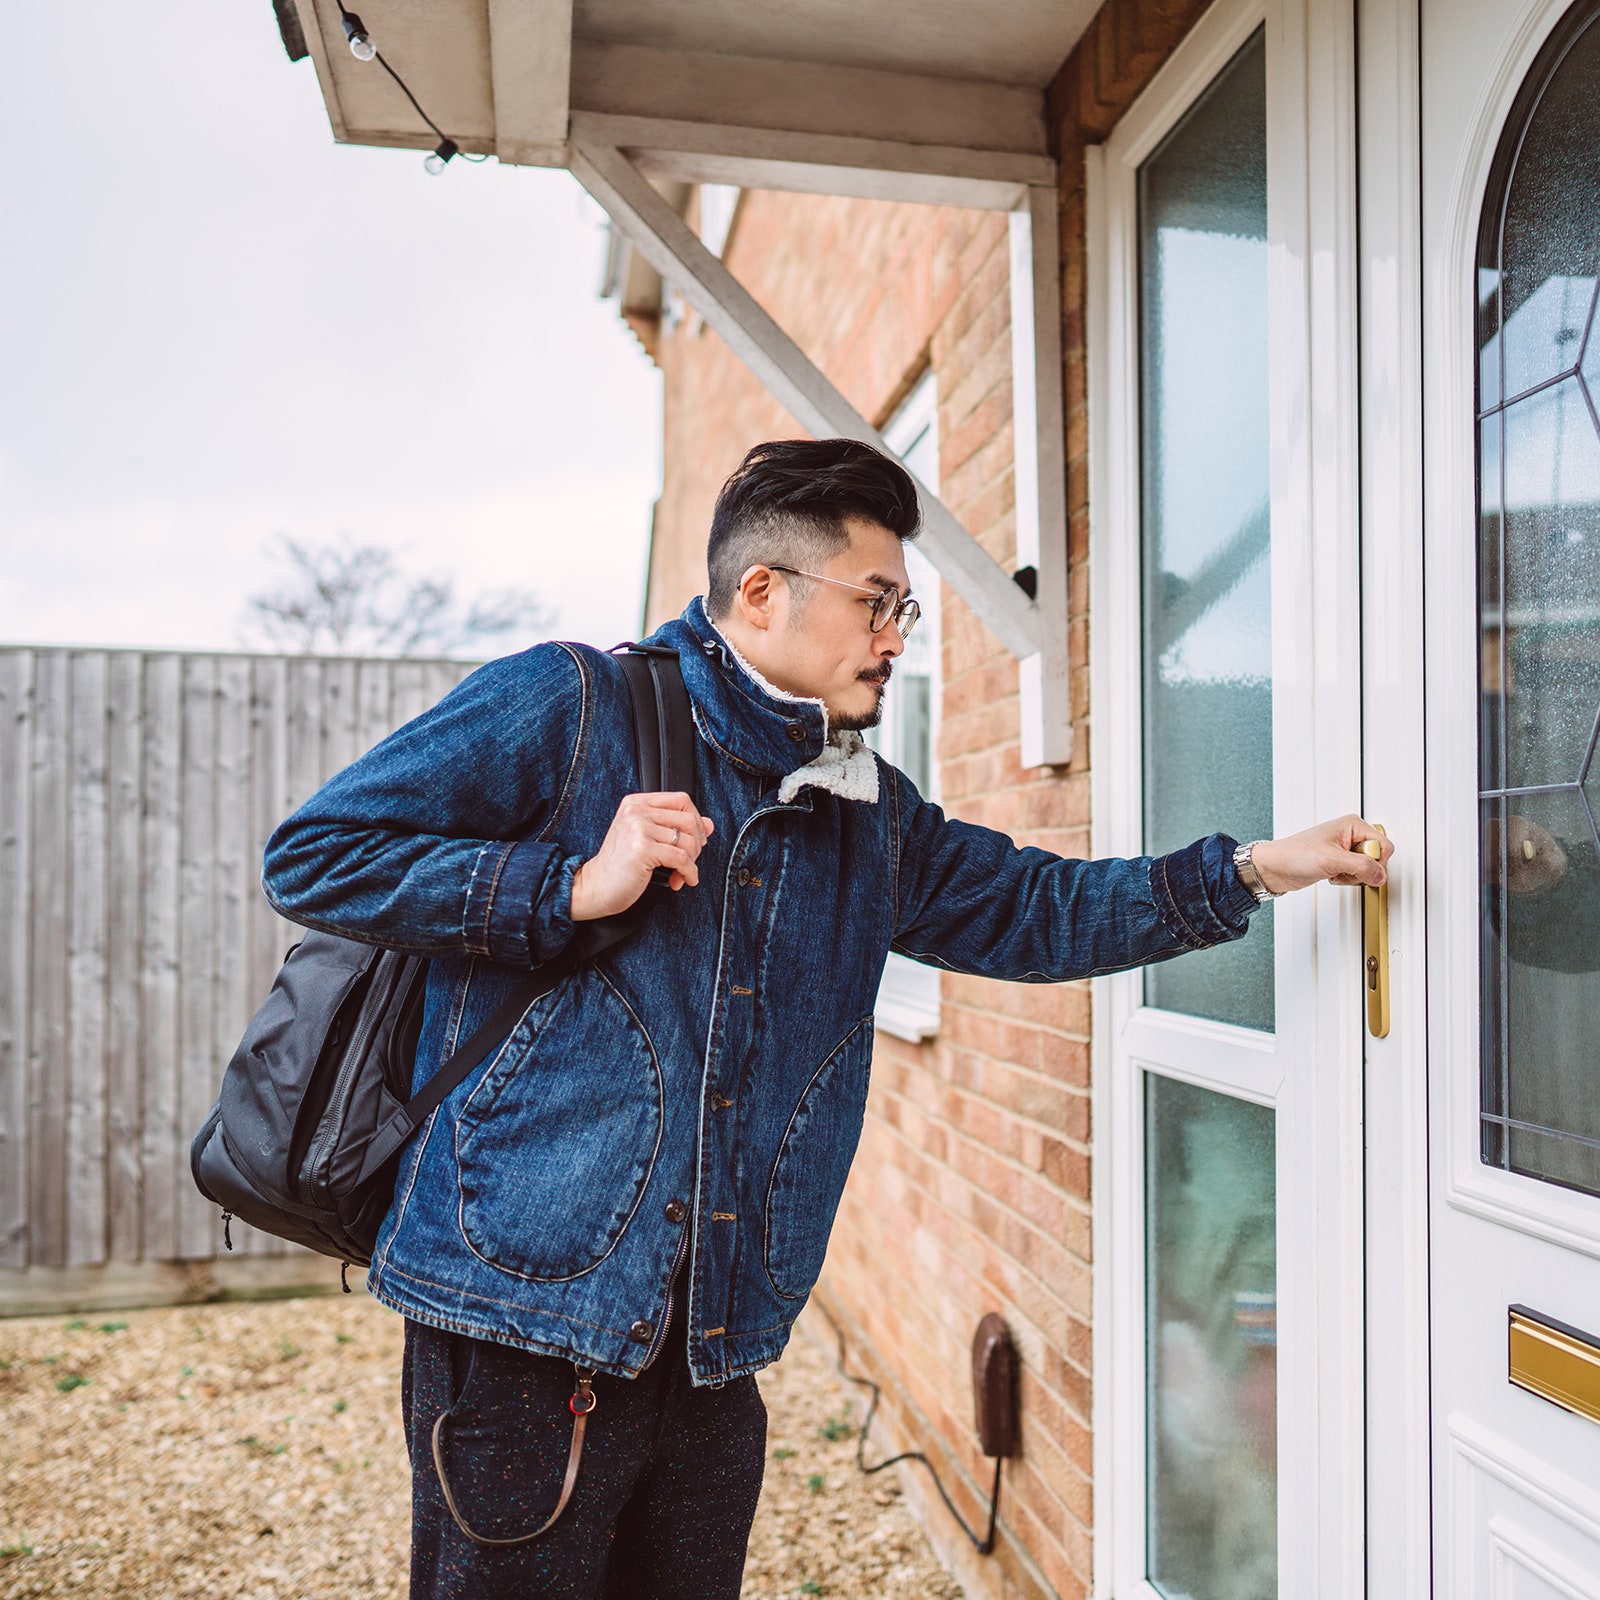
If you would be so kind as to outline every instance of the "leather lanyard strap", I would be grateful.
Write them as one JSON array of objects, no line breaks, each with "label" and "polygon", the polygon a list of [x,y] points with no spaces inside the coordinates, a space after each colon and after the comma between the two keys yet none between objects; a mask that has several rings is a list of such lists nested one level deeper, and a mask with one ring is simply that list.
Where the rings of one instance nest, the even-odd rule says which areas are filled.
[{"label": "leather lanyard strap", "polygon": [[442,1431],[449,1412],[439,1414],[432,1431],[432,1451],[435,1468],[446,1505],[453,1519],[465,1537],[477,1545],[487,1547],[504,1547],[521,1545],[541,1537],[556,1523],[568,1505],[577,1482],[588,1416],[595,1409],[597,1398],[592,1387],[594,1369],[578,1367],[576,1371],[576,1389],[569,1401],[574,1420],[564,1480],[557,1503],[547,1520],[532,1533],[508,1538],[493,1538],[477,1534],[466,1524],[457,1506],[449,1483],[443,1458]]}]

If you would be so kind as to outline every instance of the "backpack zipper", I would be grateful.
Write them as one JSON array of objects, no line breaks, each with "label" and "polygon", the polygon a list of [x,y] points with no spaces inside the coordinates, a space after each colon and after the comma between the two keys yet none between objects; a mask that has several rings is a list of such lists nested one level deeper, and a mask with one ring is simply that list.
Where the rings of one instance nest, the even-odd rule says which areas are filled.
[{"label": "backpack zipper", "polygon": [[359,1069],[372,1038],[388,1013],[396,980],[404,970],[404,961],[397,963],[382,1004],[374,1004],[372,990],[379,976],[375,970],[361,1000],[357,1023],[343,1051],[338,1072],[321,1121],[311,1140],[304,1167],[309,1177],[305,1188],[312,1191],[311,1203],[324,1203],[325,1178],[320,1169],[337,1141],[342,1121],[342,1107],[351,1080]]}]

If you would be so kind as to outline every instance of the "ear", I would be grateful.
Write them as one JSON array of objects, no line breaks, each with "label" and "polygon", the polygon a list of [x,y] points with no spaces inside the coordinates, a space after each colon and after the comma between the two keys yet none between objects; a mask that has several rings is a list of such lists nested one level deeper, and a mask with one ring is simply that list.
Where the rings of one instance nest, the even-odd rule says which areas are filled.
[{"label": "ear", "polygon": [[778,621],[781,589],[775,582],[772,570],[764,565],[751,567],[742,577],[735,598],[735,610],[742,619],[752,627],[764,631],[772,629]]}]

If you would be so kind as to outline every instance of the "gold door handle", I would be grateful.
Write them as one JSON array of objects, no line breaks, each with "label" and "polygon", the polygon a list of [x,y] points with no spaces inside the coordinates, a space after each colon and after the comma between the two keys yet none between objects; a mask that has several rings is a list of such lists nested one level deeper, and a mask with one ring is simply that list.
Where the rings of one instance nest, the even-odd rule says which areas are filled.
[{"label": "gold door handle", "polygon": [[[1386,1038],[1390,1029],[1390,993],[1388,907],[1388,881],[1376,888],[1363,886],[1364,918],[1364,978],[1368,1029],[1374,1038]],[[1382,846],[1379,840],[1367,840],[1361,846],[1363,853],[1375,859],[1381,858]],[[1383,827],[1374,825],[1379,835],[1386,835]]]}]

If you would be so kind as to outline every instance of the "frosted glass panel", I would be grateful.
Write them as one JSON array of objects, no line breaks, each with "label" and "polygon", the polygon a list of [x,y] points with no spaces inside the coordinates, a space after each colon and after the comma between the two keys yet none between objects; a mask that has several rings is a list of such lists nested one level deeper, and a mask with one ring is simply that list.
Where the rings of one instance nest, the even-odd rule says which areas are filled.
[{"label": "frosted glass panel", "polygon": [[1271,1110],[1151,1074],[1146,1078],[1149,1535],[1147,1557],[1151,1579],[1162,1593],[1187,1600],[1274,1600],[1277,1595],[1276,1414],[1275,1127]]},{"label": "frosted glass panel", "polygon": [[[1272,786],[1265,97],[1264,43],[1258,34],[1236,57],[1140,171],[1145,848],[1159,854],[1220,829],[1246,841],[1272,833]],[[1271,912],[1263,910],[1246,940],[1148,969],[1145,996],[1152,1005],[1262,1029],[1274,1026]]]},{"label": "frosted glass panel", "polygon": [[1479,539],[1482,1075],[1480,1152],[1485,1163],[1600,1196],[1600,473],[1600,347],[1596,286],[1600,281],[1600,217],[1592,180],[1600,159],[1600,15],[1593,6],[1571,10],[1541,51],[1505,129],[1484,208],[1479,244]]}]

